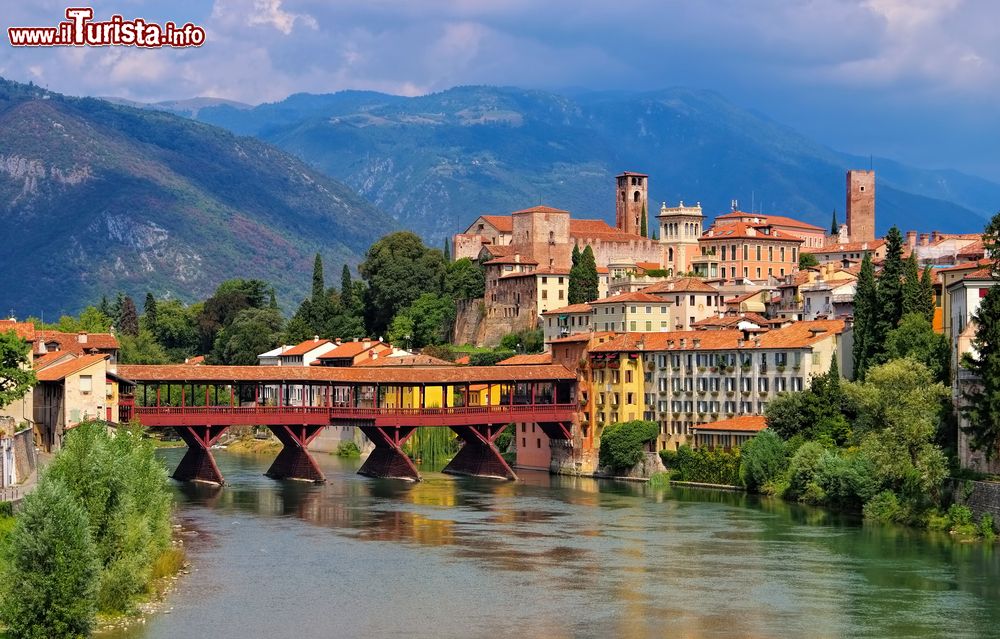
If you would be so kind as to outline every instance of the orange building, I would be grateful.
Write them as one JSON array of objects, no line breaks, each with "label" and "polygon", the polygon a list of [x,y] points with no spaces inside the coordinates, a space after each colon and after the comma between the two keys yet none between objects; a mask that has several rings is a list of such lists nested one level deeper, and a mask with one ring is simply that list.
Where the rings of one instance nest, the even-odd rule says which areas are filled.
[{"label": "orange building", "polygon": [[764,218],[756,217],[757,221],[729,220],[718,221],[698,239],[702,254],[693,260],[694,271],[700,276],[712,279],[745,280],[764,282],[771,278],[781,278],[797,269],[800,248],[804,240],[786,230],[781,230]]},{"label": "orange building", "polygon": [[733,211],[716,217],[716,224],[726,224],[739,221],[749,224],[769,224],[778,230],[786,232],[792,236],[801,238],[803,242],[801,249],[807,253],[813,248],[822,248],[827,241],[827,229],[785,216],[772,215],[752,214],[739,211]]}]

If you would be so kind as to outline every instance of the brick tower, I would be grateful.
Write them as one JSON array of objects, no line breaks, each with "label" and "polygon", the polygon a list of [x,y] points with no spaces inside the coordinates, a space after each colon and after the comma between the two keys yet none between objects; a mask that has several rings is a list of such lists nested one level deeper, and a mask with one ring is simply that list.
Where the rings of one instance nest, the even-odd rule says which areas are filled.
[{"label": "brick tower", "polygon": [[873,170],[848,170],[846,188],[847,224],[850,242],[874,241],[875,237],[875,174]]},{"label": "brick tower", "polygon": [[644,210],[648,212],[648,175],[626,171],[616,177],[617,184],[616,195],[616,227],[624,232],[641,236],[641,215]]}]

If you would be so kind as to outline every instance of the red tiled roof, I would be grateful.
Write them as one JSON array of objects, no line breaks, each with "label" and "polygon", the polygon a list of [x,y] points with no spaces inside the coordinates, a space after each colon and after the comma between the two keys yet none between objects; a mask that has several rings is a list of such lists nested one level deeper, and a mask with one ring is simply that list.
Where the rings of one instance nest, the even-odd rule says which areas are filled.
[{"label": "red tiled roof", "polygon": [[66,351],[52,351],[50,352],[34,356],[32,363],[34,369],[40,369],[50,365],[63,358],[71,358],[75,355]]},{"label": "red tiled roof", "polygon": [[68,333],[51,330],[35,331],[39,342],[49,343],[56,342],[59,346],[59,350],[80,354],[90,351],[97,351],[116,350],[120,348],[119,342],[113,334],[107,333],[86,333],[86,343],[80,343],[81,333]]},{"label": "red tiled roof", "polygon": [[746,312],[738,315],[728,315],[721,317],[716,316],[707,318],[694,322],[691,326],[697,328],[712,326],[727,327],[735,328],[740,322],[747,321],[762,326],[768,325],[771,321],[767,318],[757,313],[751,312]]},{"label": "red tiled roof", "polygon": [[482,215],[480,217],[493,226],[500,232],[512,232],[513,228],[513,219],[508,215]]},{"label": "red tiled roof", "polygon": [[745,293],[734,298],[724,300],[724,303],[728,305],[735,304],[740,304],[743,302],[755,297],[760,297],[766,291],[762,290],[758,290]]},{"label": "red tiled roof", "polygon": [[990,265],[992,260],[986,259],[981,259],[977,261],[959,264],[954,266],[935,269],[935,272],[939,273],[946,272],[955,272],[972,269],[974,270],[980,267]]},{"label": "red tiled roof", "polygon": [[506,245],[486,244],[482,246],[486,250],[495,258],[514,254],[516,250],[514,246]]},{"label": "red tiled roof", "polygon": [[547,365],[552,364],[552,353],[538,353],[536,354],[519,354],[498,362],[497,366],[528,365]]},{"label": "red tiled roof", "polygon": [[[731,350],[739,348],[738,341],[744,338],[742,331],[726,329],[718,330],[697,330],[649,333],[641,332],[623,333],[605,343],[591,348],[592,352],[655,351],[672,350]],[[758,334],[760,340],[759,347],[755,339],[745,340],[743,348],[775,349],[804,348],[833,334],[842,333],[845,327],[844,320],[816,320],[795,322],[781,328],[769,330]],[[680,341],[683,337],[686,346],[681,349]],[[642,341],[642,349],[638,348]]]},{"label": "red tiled roof", "polygon": [[871,241],[855,242],[840,244],[833,244],[819,248],[811,247],[807,252],[815,255],[842,252],[875,251],[885,244],[885,239],[876,239]]},{"label": "red tiled roof", "polygon": [[365,360],[355,365],[361,367],[379,367],[402,366],[455,366],[455,363],[428,355],[420,354],[408,355],[384,356]]},{"label": "red tiled roof", "polygon": [[455,359],[455,363],[458,365],[469,365],[471,359],[471,355],[463,355]]},{"label": "red tiled roof", "polygon": [[311,339],[302,342],[294,346],[280,354],[280,357],[297,356],[303,355],[323,345],[331,343],[331,340],[326,339],[316,340]]},{"label": "red tiled roof", "polygon": [[544,311],[541,315],[553,315],[579,313],[587,313],[592,311],[592,308],[589,303],[582,303],[565,306],[560,308]]},{"label": "red tiled roof", "polygon": [[984,255],[985,249],[982,239],[981,239],[967,245],[958,251],[957,256],[962,257],[981,257]]},{"label": "red tiled roof", "polygon": [[825,232],[824,228],[784,216],[752,214],[739,211],[734,211],[726,214],[717,216],[715,220],[729,220],[745,218],[757,218],[772,225],[787,227],[792,227],[803,230]]},{"label": "red tiled roof", "polygon": [[563,210],[543,205],[539,205],[513,212],[512,215],[530,213],[564,213],[568,214],[570,212]]},{"label": "red tiled roof", "polygon": [[636,262],[636,267],[646,270],[654,270],[663,269],[662,265],[655,262]]},{"label": "red tiled roof", "polygon": [[650,294],[642,291],[636,291],[598,299],[590,302],[591,305],[606,304],[613,304],[627,302],[637,302],[662,304],[670,302],[659,296]]},{"label": "red tiled roof", "polygon": [[272,382],[358,383],[363,384],[385,383],[410,384],[422,383],[437,384],[454,384],[483,382],[575,380],[577,375],[561,365],[507,366],[478,366],[376,367],[368,366],[338,367],[232,366],[136,365],[119,365],[118,375],[139,382],[213,382],[222,383],[243,381]]},{"label": "red tiled roof", "polygon": [[195,366],[204,364],[205,360],[205,355],[200,355],[185,359],[184,365]]},{"label": "red tiled roof", "polygon": [[710,423],[697,425],[692,427],[694,430],[757,432],[764,430],[767,426],[765,416],[761,415],[743,415]]},{"label": "red tiled roof", "polygon": [[0,332],[14,331],[18,337],[29,342],[35,341],[36,337],[36,333],[34,324],[29,322],[20,322],[10,319],[0,320]]},{"label": "red tiled roof", "polygon": [[693,292],[698,293],[719,293],[718,289],[695,277],[682,277],[663,282],[659,282],[641,290],[641,292],[648,293],[689,293]]},{"label": "red tiled roof", "polygon": [[384,347],[388,348],[387,344],[377,341],[363,341],[357,341],[343,342],[332,350],[318,357],[319,360],[332,359],[352,358],[370,349],[380,345]]},{"label": "red tiled roof", "polygon": [[803,243],[803,239],[772,227],[769,233],[765,234],[760,229],[770,226],[766,224],[751,224],[740,221],[725,221],[725,224],[715,224],[703,233],[699,241],[709,241],[723,239],[743,238],[757,240],[768,240],[786,242]]},{"label": "red tiled roof", "polygon": [[515,264],[536,265],[539,263],[527,256],[511,253],[511,254],[500,256],[485,262],[485,265],[498,265]]},{"label": "red tiled roof", "polygon": [[61,380],[68,376],[83,370],[93,365],[106,359],[108,355],[102,354],[95,354],[93,355],[83,355],[75,358],[69,361],[47,367],[37,371],[36,376],[39,382],[51,382]]}]

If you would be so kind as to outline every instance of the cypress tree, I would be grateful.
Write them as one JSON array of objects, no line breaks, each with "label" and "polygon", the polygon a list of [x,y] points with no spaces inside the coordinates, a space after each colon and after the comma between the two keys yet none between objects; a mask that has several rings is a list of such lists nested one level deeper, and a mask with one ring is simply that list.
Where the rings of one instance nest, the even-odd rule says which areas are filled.
[{"label": "cypress tree", "polygon": [[138,335],[139,329],[138,312],[133,300],[130,296],[124,295],[121,299],[120,308],[117,320],[118,328],[123,335],[134,336]]},{"label": "cypress tree", "polygon": [[157,304],[155,299],[151,292],[147,292],[144,303],[144,316],[147,328],[153,330],[157,323]]},{"label": "cypress tree", "polygon": [[837,218],[837,213],[835,208],[832,214],[831,235],[836,237],[839,233],[839,226]]},{"label": "cypress tree", "polygon": [[449,240],[445,236],[444,243],[444,250],[443,250],[446,263],[451,261],[450,246]]},{"label": "cypress tree", "polygon": [[903,281],[902,290],[902,308],[901,317],[911,313],[923,313],[921,278],[920,270],[918,266],[915,254],[911,253],[904,263]]},{"label": "cypress tree", "polygon": [[640,226],[640,235],[643,237],[648,237],[648,218],[646,205],[647,204],[643,203],[641,215]]},{"label": "cypress tree", "polygon": [[886,237],[886,256],[882,271],[878,279],[877,294],[877,316],[879,320],[875,322],[874,341],[872,346],[874,354],[882,352],[885,338],[888,332],[897,326],[903,314],[903,285],[904,263],[902,257],[902,236],[898,228],[893,225]]},{"label": "cypress tree", "polygon": [[581,283],[580,258],[581,254],[578,245],[574,244],[571,256],[571,262],[572,264],[569,275],[567,300],[569,304],[577,304],[582,302],[581,287]]},{"label": "cypress tree", "polygon": [[595,257],[591,246],[587,245],[581,254],[579,262],[581,289],[580,287],[581,302],[589,302],[598,299],[599,293],[599,276],[597,270]]},{"label": "cypress tree", "polygon": [[854,300],[853,357],[855,379],[862,380],[874,354],[874,334],[875,324],[878,320],[878,310],[877,289],[874,274],[874,270],[870,255],[866,253],[864,257],[856,288]]},{"label": "cypress tree", "polygon": [[[1000,287],[994,285],[988,290],[975,315],[976,331],[973,343],[975,357],[970,353],[961,365],[968,369],[977,379],[978,383],[971,386],[962,393],[967,404],[962,410],[969,423],[964,429],[969,436],[970,446],[975,450],[982,450],[988,460],[996,458],[1000,444]],[[992,280],[1000,279],[1000,213],[996,213],[987,226],[983,237],[984,248],[992,260],[990,268]]]},{"label": "cypress tree", "polygon": [[323,268],[322,257],[318,251],[315,256],[312,280],[312,300],[314,304],[320,303],[325,294],[325,286]]},{"label": "cypress tree", "polygon": [[920,284],[921,293],[919,310],[929,321],[933,323],[935,308],[935,300],[933,276],[930,266],[926,266],[922,273]]},{"label": "cypress tree", "polygon": [[341,297],[341,301],[344,308],[349,310],[353,308],[353,285],[351,273],[349,267],[345,264],[342,269],[341,282],[341,289],[340,293]]}]

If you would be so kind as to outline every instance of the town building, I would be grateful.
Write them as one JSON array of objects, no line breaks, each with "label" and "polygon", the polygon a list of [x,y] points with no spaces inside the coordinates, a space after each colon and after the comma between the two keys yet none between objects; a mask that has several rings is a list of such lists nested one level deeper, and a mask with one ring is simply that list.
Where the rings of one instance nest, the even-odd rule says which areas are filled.
[{"label": "town building", "polygon": [[694,448],[719,448],[726,449],[739,448],[767,427],[766,418],[762,415],[745,415],[699,425],[692,428],[693,444]]},{"label": "town building", "polygon": [[661,296],[643,292],[635,292],[595,300],[589,303],[593,313],[591,325],[595,331],[670,331],[670,302]]},{"label": "town building", "polygon": [[700,255],[693,259],[693,269],[696,274],[707,279],[745,280],[760,284],[773,281],[795,271],[798,267],[799,252],[803,239],[786,231],[778,229],[763,217],[751,217],[749,222],[742,219],[718,221],[699,238]]},{"label": "town building", "polygon": [[676,207],[668,207],[663,202],[657,217],[660,230],[660,240],[663,254],[662,261],[669,276],[678,276],[694,271],[693,261],[700,253],[698,241],[703,232],[704,216],[699,202],[694,206],[686,206],[682,200]]},{"label": "town building", "polygon": [[380,340],[373,340],[367,337],[359,340],[349,341],[334,340],[336,347],[317,357],[310,365],[315,366],[323,366],[346,367],[354,366],[367,360],[385,356],[392,354],[394,350],[392,346]]},{"label": "town building", "polygon": [[588,333],[592,331],[593,307],[588,303],[581,303],[550,310],[542,313],[542,320],[543,336],[546,344],[559,338],[582,333]]},{"label": "town building", "polygon": [[806,253],[815,248],[822,248],[827,242],[827,230],[821,227],[788,217],[776,215],[766,215],[759,213],[749,213],[736,210],[729,213],[717,216],[714,223],[721,225],[736,222],[741,222],[748,224],[766,223],[775,229],[786,233],[791,236],[802,239],[801,250]]},{"label": "town building", "polygon": [[720,290],[695,277],[680,277],[655,284],[642,290],[642,293],[654,295],[670,303],[669,311],[670,315],[666,330],[676,331],[690,330],[696,322],[718,314],[723,306],[723,297]]},{"label": "town building", "polygon": [[848,235],[852,243],[874,241],[876,237],[875,230],[875,172],[871,170],[848,170],[846,177],[846,204]]},{"label": "town building", "polygon": [[691,443],[695,426],[739,416],[763,414],[769,401],[780,392],[802,390],[809,386],[811,375],[827,373],[835,356],[841,370],[849,369],[848,361],[853,348],[843,319],[793,323],[779,329],[688,331],[660,333],[623,333],[590,348],[588,354],[592,373],[590,391],[595,403],[593,422],[599,430],[608,424],[635,419],[646,419],[660,423],[659,449],[675,449],[680,445]]},{"label": "town building", "polygon": [[884,239],[871,240],[845,243],[830,244],[821,249],[809,251],[820,264],[833,263],[846,268],[860,265],[866,255],[869,255],[873,262],[880,262],[884,260],[886,255],[886,244]]}]

